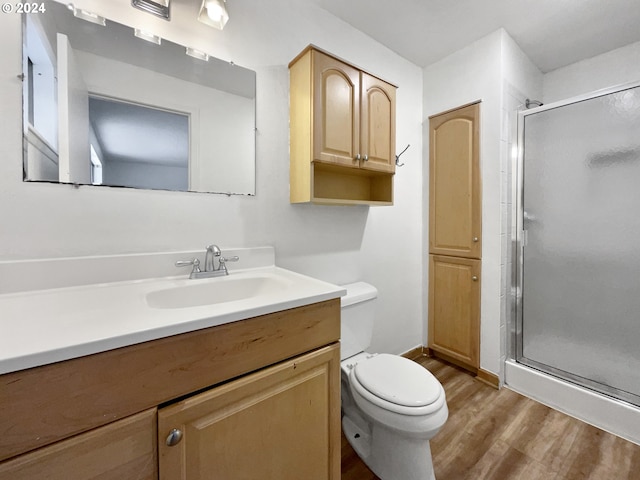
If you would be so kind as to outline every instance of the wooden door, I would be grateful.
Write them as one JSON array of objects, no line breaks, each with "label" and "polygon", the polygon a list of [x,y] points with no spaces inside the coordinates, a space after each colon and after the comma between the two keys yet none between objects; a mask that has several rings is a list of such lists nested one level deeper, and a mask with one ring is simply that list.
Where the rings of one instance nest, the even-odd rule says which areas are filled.
[{"label": "wooden door", "polygon": [[52,480],[115,480],[128,479],[151,480],[157,479],[156,408],[141,413],[39,449],[0,463],[0,479],[21,480],[45,479]]},{"label": "wooden door", "polygon": [[479,133],[480,111],[479,104],[475,103],[430,118],[430,215],[429,228],[430,232],[429,249],[431,254],[459,256],[470,258],[481,258],[481,191],[479,157]]},{"label": "wooden door", "polygon": [[[242,480],[267,479],[290,480],[340,480],[340,388],[339,345],[335,344],[260,371],[159,410],[158,430],[160,480],[190,480],[207,479]],[[174,428],[182,432],[182,439],[175,446],[168,446],[166,438]]]},{"label": "wooden door", "polygon": [[360,139],[361,167],[367,169],[395,173],[395,143],[396,127],[395,123],[396,95],[396,87],[363,72],[361,78],[361,120]]},{"label": "wooden door", "polygon": [[358,167],[359,163],[356,157],[359,153],[360,139],[360,72],[353,67],[320,52],[313,50],[313,97],[313,160],[328,163],[354,167]]},{"label": "wooden door", "polygon": [[481,264],[480,260],[446,256],[430,255],[429,272],[429,312],[428,343],[429,348],[475,370],[479,367],[479,332],[480,310],[480,276]]}]

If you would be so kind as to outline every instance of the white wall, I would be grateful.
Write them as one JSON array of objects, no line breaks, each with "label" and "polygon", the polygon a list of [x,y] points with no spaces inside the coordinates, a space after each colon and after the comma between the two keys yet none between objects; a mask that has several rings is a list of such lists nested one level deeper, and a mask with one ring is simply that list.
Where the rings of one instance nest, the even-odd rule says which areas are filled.
[{"label": "white wall", "polygon": [[[420,261],[424,244],[421,225],[423,214],[421,183],[422,172],[421,107],[422,70],[316,6],[291,0],[256,1],[236,0],[228,3],[231,19],[222,33],[194,21],[200,2],[172,5],[172,19],[170,23],[130,7],[130,0],[76,0],[74,5],[138,26],[177,42],[257,70],[257,184],[255,197],[106,188],[22,183],[21,98],[21,44],[19,15],[0,15],[0,101],[3,105],[0,138],[0,260],[161,251],[202,248],[213,241],[222,247],[274,245],[279,265],[337,283],[366,280],[381,290],[372,349],[400,353],[421,344],[425,318]],[[411,145],[395,178],[395,206],[374,208],[297,205],[289,204],[288,62],[311,42],[399,86],[397,98],[397,148]]]},{"label": "white wall", "polygon": [[[509,120],[505,94],[507,85],[513,85],[522,90],[531,90],[533,95],[541,95],[542,75],[506,32],[500,29],[423,70],[424,123],[423,128],[425,172],[423,203],[427,213],[428,197],[428,116],[481,99],[480,154],[482,185],[482,230],[481,327],[480,364],[482,369],[502,376],[503,361],[505,357],[506,320],[508,268],[507,255],[508,248],[509,174],[508,168],[509,154]],[[426,268],[429,253],[425,250],[422,261]],[[424,237],[428,238],[428,224],[424,224]]]},{"label": "white wall", "polygon": [[544,95],[543,99],[545,103],[550,103],[597,90],[627,83],[640,81],[640,42],[637,42],[550,72],[544,76]]}]

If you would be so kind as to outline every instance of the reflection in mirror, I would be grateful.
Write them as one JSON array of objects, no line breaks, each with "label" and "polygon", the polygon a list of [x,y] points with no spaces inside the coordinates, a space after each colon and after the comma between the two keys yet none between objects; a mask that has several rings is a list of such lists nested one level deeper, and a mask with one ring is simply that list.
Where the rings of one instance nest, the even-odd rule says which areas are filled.
[{"label": "reflection in mirror", "polygon": [[89,96],[89,103],[91,162],[92,172],[91,180],[94,185],[126,186],[140,188],[158,188],[183,191],[188,190],[189,128],[189,118],[187,114],[167,111],[115,100]]},{"label": "reflection in mirror", "polygon": [[103,26],[79,19],[64,5],[48,1],[45,14],[23,16],[24,45],[23,58],[24,92],[24,180],[155,189],[255,195],[255,72],[164,40],[158,45],[135,37],[133,29],[110,21]]}]

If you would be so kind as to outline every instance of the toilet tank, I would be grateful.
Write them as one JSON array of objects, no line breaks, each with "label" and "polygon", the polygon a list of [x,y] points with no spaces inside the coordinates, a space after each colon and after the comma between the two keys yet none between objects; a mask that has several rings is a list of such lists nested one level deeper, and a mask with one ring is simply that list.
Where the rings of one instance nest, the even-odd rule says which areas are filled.
[{"label": "toilet tank", "polygon": [[364,282],[358,282],[342,286],[348,291],[345,296],[341,297],[341,361],[366,350],[370,346],[373,330],[373,326],[375,311],[375,300],[377,297],[377,289],[373,286]]}]

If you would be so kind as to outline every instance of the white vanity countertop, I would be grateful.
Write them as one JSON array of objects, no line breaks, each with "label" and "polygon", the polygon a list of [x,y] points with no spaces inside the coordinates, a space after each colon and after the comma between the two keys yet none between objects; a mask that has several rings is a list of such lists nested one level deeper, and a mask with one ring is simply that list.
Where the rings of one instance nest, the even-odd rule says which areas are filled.
[{"label": "white vanity countertop", "polygon": [[[346,293],[344,288],[273,266],[231,271],[229,276],[189,280],[187,276],[134,280],[12,293],[0,295],[0,374],[6,373],[87,355],[249,318],[340,297]],[[194,286],[231,280],[240,280],[256,276],[282,286],[241,299],[214,304],[176,308],[155,308],[148,299],[147,294],[168,289]],[[155,293],[156,298],[162,299],[164,293]]]}]

